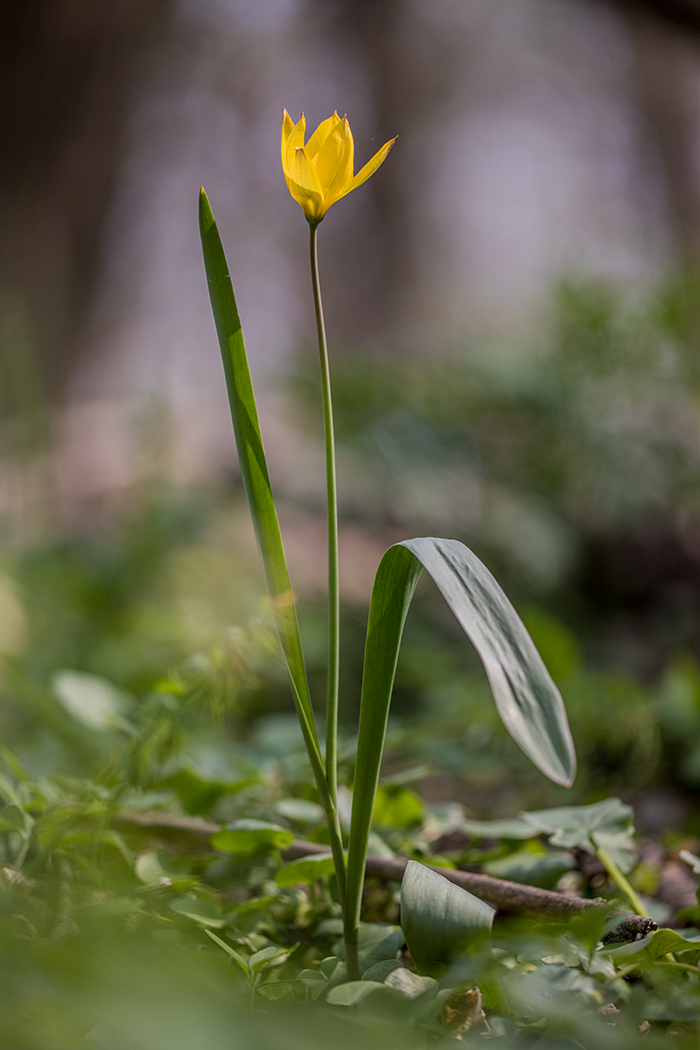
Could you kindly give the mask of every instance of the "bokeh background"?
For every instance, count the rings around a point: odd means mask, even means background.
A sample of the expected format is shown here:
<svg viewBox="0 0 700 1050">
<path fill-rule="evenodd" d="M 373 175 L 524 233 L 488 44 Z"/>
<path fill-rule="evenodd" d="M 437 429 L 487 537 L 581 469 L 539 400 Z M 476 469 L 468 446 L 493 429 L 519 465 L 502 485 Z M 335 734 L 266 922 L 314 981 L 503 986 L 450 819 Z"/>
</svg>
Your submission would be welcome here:
<svg viewBox="0 0 700 1050">
<path fill-rule="evenodd" d="M 700 829 L 700 282 L 700 3 L 694 0 L 121 0 L 107 5 L 80 0 L 6 0 L 0 11 L 0 506 L 1 728 L 30 770 L 89 769 L 92 752 L 61 703 L 56 676 L 67 670 L 97 675 L 138 698 L 173 668 L 196 666 L 208 680 L 229 734 L 239 739 L 278 740 L 291 706 L 274 654 L 267 653 L 261 579 L 242 493 L 198 240 L 196 194 L 205 185 L 223 237 L 239 302 L 316 693 L 323 693 L 324 494 L 306 224 L 286 190 L 278 160 L 282 107 L 314 126 L 335 109 L 350 116 L 359 166 L 390 136 L 400 139 L 380 173 L 329 213 L 319 232 L 340 437 L 345 731 L 350 740 L 355 722 L 366 606 L 376 565 L 387 544 L 414 534 L 450 535 L 466 541 L 492 567 L 523 614 L 567 700 L 583 766 L 572 802 L 618 792 L 635 804 L 642 827 Z M 427 800 L 459 798 L 481 816 L 570 798 L 542 783 L 498 726 L 479 667 L 427 583 L 409 622 L 398 682 L 393 740 L 398 762 L 424 762 L 420 790 Z"/>
</svg>

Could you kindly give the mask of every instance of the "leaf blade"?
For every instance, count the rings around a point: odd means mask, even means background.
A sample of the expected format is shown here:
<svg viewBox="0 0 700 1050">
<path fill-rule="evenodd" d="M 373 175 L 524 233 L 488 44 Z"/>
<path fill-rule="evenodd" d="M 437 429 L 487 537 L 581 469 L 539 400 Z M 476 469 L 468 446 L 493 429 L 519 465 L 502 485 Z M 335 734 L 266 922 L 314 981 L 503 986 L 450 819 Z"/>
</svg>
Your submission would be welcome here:
<svg viewBox="0 0 700 1050">
<path fill-rule="evenodd" d="M 568 786 L 573 782 L 576 769 L 575 751 L 561 696 L 519 616 L 498 583 L 483 563 L 463 544 L 455 540 L 422 537 L 402 542 L 428 571 L 482 660 L 500 717 L 512 737 L 539 769 L 555 782 Z"/>
<path fill-rule="evenodd" d="M 221 351 L 241 471 L 263 567 L 267 589 L 275 604 L 279 636 L 304 734 L 313 762 L 324 768 L 313 714 L 297 616 L 265 454 L 239 314 L 223 248 L 211 207 L 203 188 L 199 200 L 199 220 L 204 261 L 212 308 Z"/>
<path fill-rule="evenodd" d="M 400 545 L 393 545 L 382 557 L 375 578 L 370 604 L 366 642 L 351 823 L 348 848 L 345 918 L 347 943 L 356 942 L 366 855 L 378 782 L 389 708 L 404 623 L 422 568 L 410 551 Z"/>
<path fill-rule="evenodd" d="M 483 661 L 501 718 L 514 739 L 543 772 L 558 783 L 570 784 L 575 773 L 575 755 L 563 701 L 522 621 L 493 576 L 468 548 L 457 541 L 425 537 L 394 544 L 384 555 L 377 570 L 369 610 L 348 857 L 345 918 L 347 943 L 352 945 L 359 921 L 365 858 L 379 776 L 389 708 L 405 618 L 423 567 L 429 572 Z"/>
</svg>

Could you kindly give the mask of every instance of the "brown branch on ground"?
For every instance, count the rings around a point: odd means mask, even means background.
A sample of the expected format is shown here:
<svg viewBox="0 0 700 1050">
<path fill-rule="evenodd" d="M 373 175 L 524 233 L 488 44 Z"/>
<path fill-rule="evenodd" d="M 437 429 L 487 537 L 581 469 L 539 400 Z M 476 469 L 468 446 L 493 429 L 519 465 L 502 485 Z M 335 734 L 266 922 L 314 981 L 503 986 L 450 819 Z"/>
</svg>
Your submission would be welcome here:
<svg viewBox="0 0 700 1050">
<path fill-rule="evenodd" d="M 608 902 L 599 898 L 583 899 L 478 873 L 427 865 L 450 881 L 503 910 L 525 912 L 562 918 L 570 918 L 594 909 L 608 906 Z M 113 820 L 113 824 L 125 828 L 138 828 L 165 838 L 173 837 L 206 840 L 222 829 L 219 825 L 207 822 L 202 819 L 155 813 L 119 812 Z M 366 874 L 397 882 L 402 880 L 407 861 L 399 858 L 389 859 L 368 855 L 366 863 Z M 321 844 L 294 840 L 281 854 L 288 861 L 315 854 L 328 852 L 330 847 Z"/>
</svg>

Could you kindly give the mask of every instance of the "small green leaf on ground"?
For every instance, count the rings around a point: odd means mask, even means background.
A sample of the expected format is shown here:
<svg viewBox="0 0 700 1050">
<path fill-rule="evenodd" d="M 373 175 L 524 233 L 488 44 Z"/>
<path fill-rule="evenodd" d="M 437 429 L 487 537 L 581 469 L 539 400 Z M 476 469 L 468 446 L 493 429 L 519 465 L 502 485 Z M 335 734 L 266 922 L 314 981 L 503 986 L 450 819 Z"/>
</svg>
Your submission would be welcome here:
<svg viewBox="0 0 700 1050">
<path fill-rule="evenodd" d="M 293 886 L 299 883 L 311 884 L 316 882 L 321 878 L 332 875 L 334 871 L 332 853 L 316 854 L 301 858 L 281 868 L 275 876 L 275 881 L 279 887 Z"/>
<path fill-rule="evenodd" d="M 324 815 L 322 807 L 313 801 L 297 798 L 283 798 L 274 803 L 274 811 L 286 819 L 308 824 L 320 823 L 323 819 Z"/>
<path fill-rule="evenodd" d="M 633 810 L 619 799 L 614 797 L 589 806 L 563 807 L 521 814 L 523 818 L 531 827 L 532 832 L 548 835 L 552 845 L 568 849 L 579 848 L 594 854 L 597 846 L 603 847 L 624 873 L 630 871 L 636 860 L 633 845 Z"/>
<path fill-rule="evenodd" d="M 234 822 L 226 828 L 212 836 L 211 842 L 214 847 L 224 852 L 243 855 L 247 855 L 266 848 L 283 849 L 293 841 L 294 837 L 292 832 L 272 823 L 251 819 L 242 819 Z"/>
<path fill-rule="evenodd" d="M 666 928 L 661 928 L 637 941 L 633 941 L 605 951 L 614 961 L 630 960 L 638 957 L 651 961 L 657 960 L 670 953 L 679 953 L 687 951 L 700 951 L 700 936 L 684 937 L 681 932 Z"/>
<path fill-rule="evenodd" d="M 355 981 L 344 983 L 331 989 L 325 1001 L 331 1005 L 352 1006 L 356 1005 L 372 993 L 379 989 L 383 989 L 384 985 L 378 982 L 370 981 Z"/>
<path fill-rule="evenodd" d="M 484 864 L 484 870 L 487 874 L 512 881 L 548 889 L 553 889 L 562 875 L 576 867 L 576 860 L 570 851 L 555 850 L 551 851 L 522 849 Z"/>
<path fill-rule="evenodd" d="M 423 806 L 417 795 L 412 791 L 401 786 L 388 785 L 379 787 L 375 799 L 373 815 L 373 824 L 403 828 L 408 828 L 420 823 L 423 817 Z"/>
</svg>

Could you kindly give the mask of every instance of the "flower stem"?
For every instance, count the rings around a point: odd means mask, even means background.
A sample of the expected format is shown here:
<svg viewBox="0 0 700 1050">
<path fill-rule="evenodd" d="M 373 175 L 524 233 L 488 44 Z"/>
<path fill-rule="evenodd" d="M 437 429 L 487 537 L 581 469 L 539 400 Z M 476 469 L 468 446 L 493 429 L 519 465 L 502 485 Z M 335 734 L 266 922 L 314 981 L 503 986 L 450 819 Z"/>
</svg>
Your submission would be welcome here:
<svg viewBox="0 0 700 1050">
<path fill-rule="evenodd" d="M 329 642 L 326 720 L 326 774 L 330 797 L 335 807 L 337 800 L 337 735 L 338 713 L 340 621 L 339 605 L 338 524 L 336 467 L 330 371 L 319 277 L 317 249 L 317 234 L 318 224 L 310 224 L 310 259 L 323 394 L 327 498 Z"/>
</svg>

